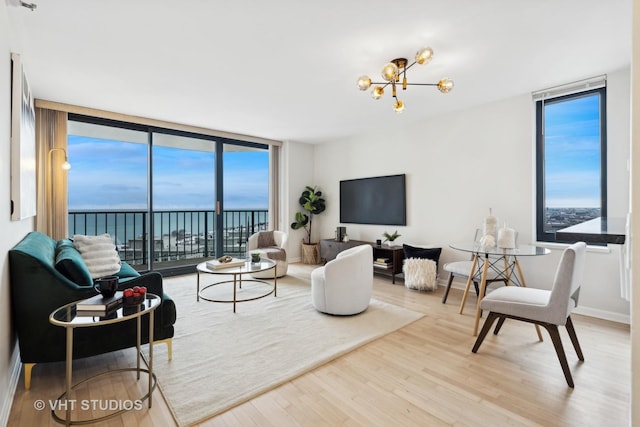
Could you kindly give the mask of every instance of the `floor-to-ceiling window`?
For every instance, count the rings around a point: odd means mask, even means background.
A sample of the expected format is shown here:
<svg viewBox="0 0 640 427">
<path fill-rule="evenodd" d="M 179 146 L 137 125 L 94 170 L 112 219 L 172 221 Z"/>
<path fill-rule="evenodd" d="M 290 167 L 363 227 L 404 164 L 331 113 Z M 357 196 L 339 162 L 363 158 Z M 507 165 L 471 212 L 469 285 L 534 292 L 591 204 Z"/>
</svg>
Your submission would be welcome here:
<svg viewBox="0 0 640 427">
<path fill-rule="evenodd" d="M 606 80 L 602 78 L 590 82 L 549 91 L 541 91 L 537 96 L 536 104 L 537 156 L 537 241 L 556 242 L 556 230 L 590 220 L 607 214 L 606 135 Z"/>
<path fill-rule="evenodd" d="M 70 114 L 68 130 L 69 162 L 73 165 L 69 175 L 69 228 L 71 234 L 98 234 L 106 232 L 114 236 L 121 258 L 141 270 L 162 270 L 168 273 L 188 271 L 198 262 L 225 254 L 244 256 L 246 240 L 253 232 L 268 228 L 269 174 L 269 153 L 267 145 L 175 130 L 107 120 Z"/>
</svg>

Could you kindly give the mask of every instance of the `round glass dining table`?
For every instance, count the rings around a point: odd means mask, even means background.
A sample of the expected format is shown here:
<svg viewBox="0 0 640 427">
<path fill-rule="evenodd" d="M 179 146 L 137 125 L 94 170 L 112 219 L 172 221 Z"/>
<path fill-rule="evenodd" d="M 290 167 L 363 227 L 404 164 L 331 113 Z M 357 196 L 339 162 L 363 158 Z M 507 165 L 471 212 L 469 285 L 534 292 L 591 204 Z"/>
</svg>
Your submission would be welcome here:
<svg viewBox="0 0 640 427">
<path fill-rule="evenodd" d="M 481 312 L 480 303 L 486 291 L 487 274 L 490 269 L 493 274 L 492 278 L 504 279 L 507 285 L 512 284 L 526 287 L 526 284 L 518 258 L 526 256 L 540 256 L 549 254 L 550 250 L 546 248 L 532 245 L 518 245 L 514 248 L 504 248 L 496 246 L 486 247 L 477 242 L 467 241 L 469 242 L 457 242 L 449 245 L 452 249 L 472 254 L 472 264 L 459 311 L 462 315 L 473 277 L 481 277 L 474 326 L 474 336 L 477 336 Z M 542 340 L 541 334 L 537 326 L 538 338 Z"/>
</svg>

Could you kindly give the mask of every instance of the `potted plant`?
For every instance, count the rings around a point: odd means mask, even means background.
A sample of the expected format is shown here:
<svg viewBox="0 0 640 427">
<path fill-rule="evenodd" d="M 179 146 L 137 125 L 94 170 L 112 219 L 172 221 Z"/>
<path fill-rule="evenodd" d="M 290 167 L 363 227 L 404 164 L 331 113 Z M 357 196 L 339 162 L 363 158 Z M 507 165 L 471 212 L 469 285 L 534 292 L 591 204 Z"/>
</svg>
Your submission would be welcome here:
<svg viewBox="0 0 640 427">
<path fill-rule="evenodd" d="M 384 232 L 383 235 L 385 237 L 385 241 L 384 239 L 383 243 L 388 242 L 387 244 L 388 246 L 392 246 L 394 241 L 399 237 L 402 236 L 396 231 L 393 232 L 395 233 L 389 234 L 388 232 Z"/>
<path fill-rule="evenodd" d="M 303 238 L 302 247 L 303 263 L 312 264 L 317 264 L 319 261 L 318 243 L 312 243 L 311 237 L 313 216 L 322 213 L 326 208 L 325 201 L 322 197 L 322 192 L 317 189 L 317 187 L 306 186 L 299 199 L 299 203 L 305 212 L 296 212 L 295 221 L 291 224 L 291 228 L 295 230 L 304 228 L 307 233 L 306 242 Z"/>
</svg>

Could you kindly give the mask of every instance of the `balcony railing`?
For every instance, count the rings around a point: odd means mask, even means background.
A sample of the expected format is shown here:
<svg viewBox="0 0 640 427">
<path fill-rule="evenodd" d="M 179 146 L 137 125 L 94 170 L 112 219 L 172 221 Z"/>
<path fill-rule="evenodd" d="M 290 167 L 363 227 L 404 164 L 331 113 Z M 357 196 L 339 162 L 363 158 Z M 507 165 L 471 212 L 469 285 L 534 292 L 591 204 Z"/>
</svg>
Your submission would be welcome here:
<svg viewBox="0 0 640 427">
<path fill-rule="evenodd" d="M 134 210 L 124 211 L 117 210 L 109 211 L 78 211 L 74 210 L 69 212 L 69 235 L 79 234 L 96 235 L 107 233 L 113 237 L 121 259 L 138 269 L 147 269 L 149 264 L 149 256 L 153 258 L 154 268 L 169 265 L 178 265 L 195 264 L 202 259 L 228 255 L 244 257 L 246 250 L 246 242 L 249 236 L 268 227 L 268 210 L 227 210 L 222 213 L 223 227 L 222 238 L 223 254 L 215 254 L 216 241 L 215 212 L 203 210 L 179 211 L 154 211 L 152 225 L 147 211 Z M 147 253 L 149 235 L 154 235 L 151 246 L 151 256 Z"/>
</svg>

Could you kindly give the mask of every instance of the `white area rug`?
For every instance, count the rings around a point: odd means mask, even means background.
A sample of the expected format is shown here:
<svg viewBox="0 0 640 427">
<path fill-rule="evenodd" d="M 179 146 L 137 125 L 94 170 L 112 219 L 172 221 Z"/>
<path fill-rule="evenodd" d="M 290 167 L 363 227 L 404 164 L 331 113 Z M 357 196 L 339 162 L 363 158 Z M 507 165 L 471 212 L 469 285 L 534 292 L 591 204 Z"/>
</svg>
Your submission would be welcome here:
<svg viewBox="0 0 640 427">
<path fill-rule="evenodd" d="M 165 345 L 154 346 L 154 368 L 160 388 L 178 424 L 182 426 L 193 425 L 246 401 L 364 344 L 398 329 L 424 316 L 397 306 L 374 300 L 365 312 L 357 316 L 337 317 L 318 313 L 311 305 L 309 269 L 293 269 L 293 273 L 278 280 L 278 295 L 238 304 L 236 313 L 232 313 L 232 305 L 204 301 L 196 302 L 196 275 L 165 279 L 165 291 L 176 301 L 178 314 L 173 345 L 173 361 L 167 361 Z M 221 285 L 207 290 L 207 296 L 214 299 L 231 296 L 232 288 Z M 250 293 L 253 286 L 245 283 L 243 292 Z M 200 278 L 211 282 L 212 276 L 204 276 Z"/>
</svg>

